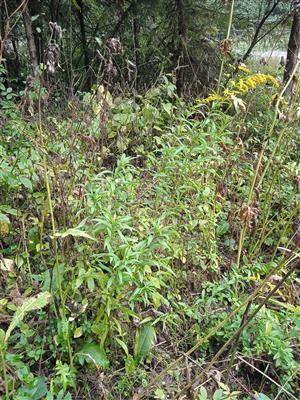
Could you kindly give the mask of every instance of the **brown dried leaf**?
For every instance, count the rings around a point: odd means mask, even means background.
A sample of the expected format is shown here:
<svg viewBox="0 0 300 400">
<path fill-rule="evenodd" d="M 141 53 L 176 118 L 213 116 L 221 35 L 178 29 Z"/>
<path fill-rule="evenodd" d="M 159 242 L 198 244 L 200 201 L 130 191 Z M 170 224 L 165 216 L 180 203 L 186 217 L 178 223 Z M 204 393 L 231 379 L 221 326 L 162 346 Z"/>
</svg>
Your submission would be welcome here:
<svg viewBox="0 0 300 400">
<path fill-rule="evenodd" d="M 5 258 L 1 259 L 0 260 L 0 269 L 7 272 L 12 272 L 13 270 L 14 264 L 14 260 Z"/>
</svg>

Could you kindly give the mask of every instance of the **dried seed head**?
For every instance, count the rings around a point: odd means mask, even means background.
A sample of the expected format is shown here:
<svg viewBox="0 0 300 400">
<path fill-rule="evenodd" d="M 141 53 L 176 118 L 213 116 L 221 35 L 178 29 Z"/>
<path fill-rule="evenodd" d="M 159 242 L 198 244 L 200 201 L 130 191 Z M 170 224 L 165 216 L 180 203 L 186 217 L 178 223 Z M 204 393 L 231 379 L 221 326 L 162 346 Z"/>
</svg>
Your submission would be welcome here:
<svg viewBox="0 0 300 400">
<path fill-rule="evenodd" d="M 259 213 L 259 208 L 257 207 L 252 206 L 252 207 L 246 204 L 243 204 L 240 210 L 240 221 L 242 226 L 246 226 L 250 228 L 251 227 L 257 223 L 257 221 Z"/>
<path fill-rule="evenodd" d="M 115 38 L 112 38 L 108 40 L 108 46 L 113 54 L 122 54 L 123 52 L 122 44 L 121 43 L 119 39 Z"/>
<path fill-rule="evenodd" d="M 49 73 L 54 74 L 57 66 L 59 66 L 60 51 L 58 45 L 51 43 L 49 43 L 45 51 L 45 59 L 46 67 Z"/>
<path fill-rule="evenodd" d="M 275 284 L 281 281 L 282 279 L 282 277 L 278 275 L 271 275 L 269 280 L 271 280 L 269 281 L 273 284 Z"/>
<path fill-rule="evenodd" d="M 292 95 L 295 95 L 297 88 L 298 82 L 298 78 L 297 76 L 293 76 L 292 78 L 291 87 L 291 91 Z"/>
<path fill-rule="evenodd" d="M 239 137 L 237 137 L 237 144 L 240 150 L 243 151 L 244 151 L 244 144 L 241 138 Z"/>
<path fill-rule="evenodd" d="M 49 25 L 51 32 L 51 34 L 56 35 L 57 35 L 58 39 L 61 39 L 62 37 L 63 30 L 62 30 L 61 26 L 56 23 L 57 22 L 51 22 L 50 20 Z"/>
<path fill-rule="evenodd" d="M 222 40 L 219 47 L 221 52 L 225 57 L 229 56 L 232 46 L 232 40 L 228 39 L 223 39 L 225 40 Z"/>
<path fill-rule="evenodd" d="M 109 58 L 109 60 L 107 64 L 106 65 L 106 72 L 109 76 L 113 76 L 113 77 L 117 76 L 118 72 L 117 73 L 117 68 L 115 67 L 113 62 L 112 59 L 113 58 Z"/>
</svg>

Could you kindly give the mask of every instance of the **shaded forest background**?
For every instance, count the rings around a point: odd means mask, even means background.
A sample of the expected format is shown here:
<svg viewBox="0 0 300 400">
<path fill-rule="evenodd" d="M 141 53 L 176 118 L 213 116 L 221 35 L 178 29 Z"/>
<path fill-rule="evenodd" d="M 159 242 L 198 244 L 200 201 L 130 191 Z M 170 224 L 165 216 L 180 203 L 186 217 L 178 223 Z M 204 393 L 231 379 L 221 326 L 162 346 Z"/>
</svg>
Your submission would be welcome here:
<svg viewBox="0 0 300 400">
<path fill-rule="evenodd" d="M 271 50 L 277 44 L 286 49 L 295 2 L 287 0 L 236 1 L 232 38 L 226 42 L 230 1 L 212 0 L 139 0 L 83 1 L 79 0 L 67 1 L 62 0 L 17 2 L 13 0 L 7 2 L 2 0 L 0 9 L 1 15 L 2 56 L 5 60 L 9 79 L 14 79 L 15 85 L 23 85 L 29 75 L 36 75 L 39 65 L 44 65 L 43 77 L 46 82 L 56 82 L 56 90 L 68 91 L 87 90 L 94 83 L 104 82 L 116 90 L 144 90 L 157 82 L 163 74 L 173 74 L 179 94 L 194 95 L 205 92 L 216 83 L 222 58 L 227 56 L 232 66 L 238 59 L 244 61 L 250 56 L 253 49 L 259 45 L 268 43 Z"/>
</svg>

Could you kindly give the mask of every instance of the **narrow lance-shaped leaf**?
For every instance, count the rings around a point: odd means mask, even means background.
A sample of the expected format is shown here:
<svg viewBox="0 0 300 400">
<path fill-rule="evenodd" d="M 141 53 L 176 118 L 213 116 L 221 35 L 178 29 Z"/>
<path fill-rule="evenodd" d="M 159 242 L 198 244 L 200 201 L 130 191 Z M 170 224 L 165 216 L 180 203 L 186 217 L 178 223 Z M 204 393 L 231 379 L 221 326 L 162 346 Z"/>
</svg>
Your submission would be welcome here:
<svg viewBox="0 0 300 400">
<path fill-rule="evenodd" d="M 6 332 L 5 338 L 5 342 L 7 342 L 8 338 L 10 337 L 11 333 L 15 328 L 24 318 L 26 314 L 26 313 L 30 312 L 34 310 L 40 309 L 47 305 L 50 302 L 51 298 L 51 294 L 48 292 L 43 292 L 34 297 L 29 298 L 26 300 L 24 302 L 15 313 L 11 322 Z"/>
<path fill-rule="evenodd" d="M 84 231 L 81 230 L 77 228 L 70 228 L 64 232 L 55 234 L 55 237 L 59 237 L 64 238 L 68 236 L 79 237 L 88 239 L 93 240 L 95 241 L 96 239 Z"/>
<path fill-rule="evenodd" d="M 145 357 L 148 355 L 156 339 L 156 335 L 155 328 L 151 325 L 147 324 L 149 325 L 142 326 L 144 327 L 137 333 L 136 340 L 135 355 L 137 359 L 138 363 L 139 362 Z"/>
</svg>

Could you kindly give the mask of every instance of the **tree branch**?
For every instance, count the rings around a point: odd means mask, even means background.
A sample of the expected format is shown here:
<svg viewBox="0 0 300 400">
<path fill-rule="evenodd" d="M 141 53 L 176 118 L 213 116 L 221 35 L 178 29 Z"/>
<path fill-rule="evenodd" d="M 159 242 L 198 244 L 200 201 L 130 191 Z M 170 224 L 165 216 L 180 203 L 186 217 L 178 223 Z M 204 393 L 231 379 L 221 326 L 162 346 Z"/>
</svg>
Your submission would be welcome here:
<svg viewBox="0 0 300 400">
<path fill-rule="evenodd" d="M 266 11 L 263 17 L 258 24 L 252 40 L 249 47 L 244 55 L 243 54 L 242 61 L 245 61 L 250 55 L 253 49 L 256 45 L 262 38 L 259 38 L 259 35 L 262 28 L 267 20 L 273 12 L 277 6 L 280 2 L 280 0 L 276 0 L 270 9 Z"/>
</svg>

